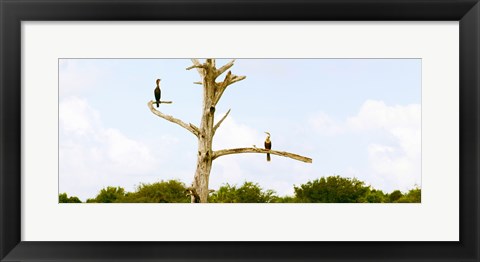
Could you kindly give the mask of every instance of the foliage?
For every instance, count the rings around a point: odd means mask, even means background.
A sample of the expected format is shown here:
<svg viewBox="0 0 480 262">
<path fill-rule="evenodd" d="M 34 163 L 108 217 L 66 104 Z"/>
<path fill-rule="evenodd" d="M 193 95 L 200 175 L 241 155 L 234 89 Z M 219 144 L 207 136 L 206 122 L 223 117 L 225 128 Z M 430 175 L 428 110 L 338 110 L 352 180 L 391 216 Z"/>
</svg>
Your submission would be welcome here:
<svg viewBox="0 0 480 262">
<path fill-rule="evenodd" d="M 227 184 L 223 185 L 217 190 L 211 193 L 208 199 L 210 203 L 421 203 L 421 188 L 416 188 L 412 189 L 405 193 L 397 190 L 387 194 L 380 190 L 375 189 L 361 181 L 355 178 L 346 178 L 338 176 L 330 176 L 320 178 L 294 187 L 295 196 L 286 196 L 280 197 L 272 190 L 265 190 L 257 183 L 249 182 L 245 181 L 241 186 Z M 163 181 L 150 184 L 142 184 L 136 188 L 135 192 L 127 192 L 121 187 L 107 187 L 101 190 L 95 198 L 87 200 L 87 203 L 189 203 L 190 201 L 185 184 L 177 180 L 173 180 Z M 82 203 L 77 197 L 68 197 L 66 193 L 59 194 L 59 203 Z"/>
<path fill-rule="evenodd" d="M 93 199 L 87 199 L 86 203 L 111 203 L 120 202 L 126 195 L 124 188 L 120 187 L 115 187 L 109 186 L 109 187 L 102 189 L 97 196 Z"/>
<path fill-rule="evenodd" d="M 369 191 L 369 187 L 365 186 L 364 182 L 360 181 L 355 178 L 345 178 L 338 176 L 329 176 L 331 177 L 317 179 L 303 184 L 298 187 L 294 186 L 295 195 L 299 202 L 308 203 L 347 203 L 364 202 L 365 196 Z"/>
<path fill-rule="evenodd" d="M 394 191 L 388 195 L 388 198 L 390 203 L 394 203 L 398 201 L 396 200 L 399 200 L 403 195 L 400 190 L 396 190 Z"/>
<path fill-rule="evenodd" d="M 421 190 L 420 188 L 417 188 L 409 190 L 409 192 L 403 195 L 395 202 L 402 203 L 421 203 Z"/>
<path fill-rule="evenodd" d="M 338 176 L 330 176 L 325 178 L 323 177 L 314 181 L 310 181 L 295 188 L 295 198 L 294 202 L 307 203 L 421 203 L 421 188 L 416 188 L 411 190 L 404 195 L 399 189 L 387 194 L 380 190 L 374 189 L 370 186 L 366 186 L 365 183 L 355 178 L 345 178 Z"/>
<path fill-rule="evenodd" d="M 209 203 L 269 203 L 274 202 L 278 197 L 275 196 L 275 192 L 272 190 L 268 190 L 264 191 L 258 184 L 250 182 L 244 182 L 244 184 L 240 187 L 233 186 L 228 184 L 220 187 L 217 191 L 213 192 L 209 198 Z"/>
<path fill-rule="evenodd" d="M 297 203 L 299 202 L 297 198 L 295 197 L 289 196 L 285 196 L 283 197 L 278 197 L 273 201 L 276 203 Z"/>
<path fill-rule="evenodd" d="M 168 181 L 163 181 L 151 184 L 141 184 L 134 193 L 128 193 L 122 202 L 127 203 L 190 203 L 190 198 L 187 194 L 187 189 L 183 183 L 179 181 L 175 180 L 170 180 Z"/>
<path fill-rule="evenodd" d="M 364 197 L 363 196 L 359 202 L 370 203 L 387 203 L 389 202 L 387 196 L 383 191 L 369 188 L 367 192 Z"/>
<path fill-rule="evenodd" d="M 59 203 L 82 203 L 79 199 L 78 197 L 74 196 L 69 197 L 68 198 L 67 193 L 61 193 L 63 194 L 59 194 Z"/>
<path fill-rule="evenodd" d="M 125 192 L 124 188 L 120 187 L 109 187 L 102 189 L 94 199 L 88 199 L 86 203 L 189 203 L 191 198 L 186 195 L 186 187 L 182 182 L 175 180 L 171 180 L 167 181 L 162 181 L 150 184 L 145 183 L 138 186 L 135 192 Z"/>
</svg>

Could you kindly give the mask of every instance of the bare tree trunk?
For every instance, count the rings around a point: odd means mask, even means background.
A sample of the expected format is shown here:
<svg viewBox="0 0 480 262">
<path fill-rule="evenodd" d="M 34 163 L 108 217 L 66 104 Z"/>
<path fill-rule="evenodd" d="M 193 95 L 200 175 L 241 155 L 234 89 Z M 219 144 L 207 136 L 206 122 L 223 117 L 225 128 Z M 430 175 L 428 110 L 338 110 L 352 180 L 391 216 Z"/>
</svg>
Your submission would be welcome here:
<svg viewBox="0 0 480 262">
<path fill-rule="evenodd" d="M 196 194 L 192 198 L 192 202 L 207 203 L 209 190 L 208 186 L 209 182 L 209 177 L 213 160 L 213 153 L 212 149 L 214 120 L 215 107 L 213 102 L 215 91 L 214 61 L 208 58 L 205 64 L 206 68 L 203 69 L 203 94 L 203 100 L 202 117 L 200 127 L 200 134 L 198 137 L 198 147 L 197 166 L 192 187 Z"/>
<path fill-rule="evenodd" d="M 215 133 L 223 121 L 229 114 L 230 110 L 214 125 L 215 108 L 223 93 L 228 86 L 241 80 L 245 79 L 245 76 L 237 76 L 228 71 L 222 82 L 216 82 L 216 78 L 232 67 L 235 59 L 220 68 L 216 68 L 214 59 L 206 59 L 206 63 L 202 64 L 196 59 L 192 59 L 193 65 L 187 68 L 187 70 L 196 68 L 202 78 L 202 82 L 194 82 L 203 86 L 203 102 L 202 115 L 200 127 L 187 123 L 168 115 L 162 113 L 153 107 L 154 101 L 150 101 L 148 105 L 152 113 L 166 120 L 177 124 L 197 136 L 198 140 L 198 150 L 196 171 L 192 185 L 189 189 L 192 203 L 207 203 L 209 191 L 209 178 L 212 166 L 213 160 L 221 156 L 233 154 L 248 153 L 270 153 L 309 163 L 311 163 L 312 159 L 292 153 L 282 151 L 278 151 L 255 148 L 240 148 L 219 150 L 214 152 L 212 149 L 212 144 Z M 170 101 L 163 101 L 160 103 L 173 103 Z"/>
</svg>

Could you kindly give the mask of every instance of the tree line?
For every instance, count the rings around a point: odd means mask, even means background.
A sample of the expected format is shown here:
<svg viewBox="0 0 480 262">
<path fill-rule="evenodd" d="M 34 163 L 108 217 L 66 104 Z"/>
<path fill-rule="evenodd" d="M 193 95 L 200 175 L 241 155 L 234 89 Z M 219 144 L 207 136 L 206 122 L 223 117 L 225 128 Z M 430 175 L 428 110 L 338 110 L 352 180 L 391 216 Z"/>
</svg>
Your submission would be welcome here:
<svg viewBox="0 0 480 262">
<path fill-rule="evenodd" d="M 264 189 L 257 183 L 249 182 L 245 182 L 241 185 L 236 185 L 224 184 L 217 190 L 211 192 L 208 198 L 209 203 L 421 203 L 421 189 L 417 187 L 405 192 L 399 190 L 395 190 L 389 193 L 385 193 L 381 190 L 376 189 L 355 178 L 348 178 L 337 176 L 330 176 L 326 177 L 322 177 L 294 187 L 294 196 L 278 196 L 274 190 Z M 138 185 L 134 192 L 127 192 L 124 188 L 109 186 L 103 189 L 93 198 L 87 199 L 85 203 L 190 203 L 191 199 L 188 195 L 188 188 L 183 182 L 176 180 L 163 181 L 148 184 L 146 183 Z M 77 196 L 68 196 L 66 192 L 59 194 L 59 203 L 83 203 Z"/>
</svg>

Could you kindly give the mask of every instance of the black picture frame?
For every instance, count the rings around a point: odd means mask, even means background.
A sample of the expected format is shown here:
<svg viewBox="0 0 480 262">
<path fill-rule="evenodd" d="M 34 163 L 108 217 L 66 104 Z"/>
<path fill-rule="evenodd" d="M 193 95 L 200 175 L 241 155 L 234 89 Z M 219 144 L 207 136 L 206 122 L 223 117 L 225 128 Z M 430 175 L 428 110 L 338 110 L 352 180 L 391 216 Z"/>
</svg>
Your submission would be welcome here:
<svg viewBox="0 0 480 262">
<path fill-rule="evenodd" d="M 0 61 L 0 171 L 0 261 L 208 261 L 212 260 L 227 261 L 364 261 L 480 261 L 479 200 L 479 139 L 480 5 L 477 0 L 251 0 L 114 0 L 0 0 Z M 456 242 L 210 242 L 31 242 L 21 241 L 21 48 L 21 21 L 102 21 L 197 20 L 221 21 L 226 20 L 283 20 L 288 21 L 301 20 L 390 21 L 394 20 L 409 21 L 459 21 L 460 31 L 460 241 Z"/>
</svg>

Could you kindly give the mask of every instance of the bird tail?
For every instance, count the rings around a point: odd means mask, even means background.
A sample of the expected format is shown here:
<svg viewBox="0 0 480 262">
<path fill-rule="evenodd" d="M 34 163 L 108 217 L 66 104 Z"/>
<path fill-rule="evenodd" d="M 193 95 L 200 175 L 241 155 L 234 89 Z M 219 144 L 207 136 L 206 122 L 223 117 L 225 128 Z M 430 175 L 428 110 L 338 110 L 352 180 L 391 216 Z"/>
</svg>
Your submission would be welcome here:
<svg viewBox="0 0 480 262">
<path fill-rule="evenodd" d="M 156 103 L 157 109 L 159 106 L 159 101 L 157 101 Z"/>
<path fill-rule="evenodd" d="M 267 161 L 271 161 L 270 153 L 267 153 Z"/>
</svg>

